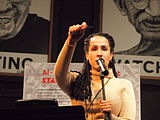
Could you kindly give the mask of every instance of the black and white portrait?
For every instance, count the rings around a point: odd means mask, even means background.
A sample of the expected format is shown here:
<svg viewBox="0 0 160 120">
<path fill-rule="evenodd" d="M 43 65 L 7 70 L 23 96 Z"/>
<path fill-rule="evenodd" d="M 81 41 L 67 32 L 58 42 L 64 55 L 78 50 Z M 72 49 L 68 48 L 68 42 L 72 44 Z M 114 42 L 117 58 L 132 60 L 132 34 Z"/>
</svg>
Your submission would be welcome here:
<svg viewBox="0 0 160 120">
<path fill-rule="evenodd" d="M 116 41 L 118 48 L 116 48 L 116 53 L 118 54 L 127 55 L 131 55 L 152 56 L 160 56 L 160 1 L 158 0 L 108 0 L 106 1 L 104 0 L 103 21 L 103 31 L 106 31 L 112 34 Z"/>
<path fill-rule="evenodd" d="M 0 52 L 6 52 L 25 53 L 44 54 L 48 54 L 49 33 L 50 27 L 49 14 L 50 16 L 50 4 L 51 0 L 0 0 Z M 42 10 L 39 12 L 43 12 L 42 14 L 46 15 L 48 18 L 43 17 L 45 16 L 41 16 L 32 9 L 37 10 Z M 36 5 L 33 8 L 32 5 Z"/>
</svg>

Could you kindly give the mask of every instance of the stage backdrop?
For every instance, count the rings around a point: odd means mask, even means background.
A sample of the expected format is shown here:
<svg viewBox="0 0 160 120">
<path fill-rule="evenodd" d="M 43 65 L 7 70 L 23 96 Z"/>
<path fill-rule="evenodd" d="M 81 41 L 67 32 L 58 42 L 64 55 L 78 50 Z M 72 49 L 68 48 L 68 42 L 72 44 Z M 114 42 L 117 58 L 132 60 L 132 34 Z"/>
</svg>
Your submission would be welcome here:
<svg viewBox="0 0 160 120">
<path fill-rule="evenodd" d="M 24 100 L 33 99 L 57 99 L 59 107 L 60 106 L 66 106 L 71 105 L 70 100 L 70 99 L 59 87 L 56 82 L 56 80 L 53 73 L 55 63 L 35 63 L 33 62 L 31 63 L 26 64 L 24 78 L 23 94 L 23 98 Z M 136 120 L 140 120 L 141 116 L 140 111 L 140 73 L 139 65 L 128 65 L 122 64 L 120 65 L 116 65 L 116 68 L 118 75 L 119 78 L 125 78 L 131 81 L 133 85 L 136 98 L 136 106 L 137 110 L 136 116 Z M 72 63 L 70 67 L 71 70 L 74 71 L 80 71 L 83 65 L 82 63 Z"/>
</svg>

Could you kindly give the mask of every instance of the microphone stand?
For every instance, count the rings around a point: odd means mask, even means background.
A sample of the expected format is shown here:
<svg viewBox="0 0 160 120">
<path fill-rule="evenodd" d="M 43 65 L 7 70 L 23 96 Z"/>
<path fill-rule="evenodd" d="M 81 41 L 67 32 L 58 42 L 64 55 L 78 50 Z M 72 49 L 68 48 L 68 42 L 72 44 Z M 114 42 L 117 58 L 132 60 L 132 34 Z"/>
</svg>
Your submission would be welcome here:
<svg viewBox="0 0 160 120">
<path fill-rule="evenodd" d="M 106 97 L 104 83 L 104 75 L 101 71 L 100 77 L 102 86 L 102 90 L 103 100 L 106 100 Z M 111 118 L 109 112 L 104 112 L 105 114 L 105 116 L 104 120 L 111 120 Z"/>
</svg>

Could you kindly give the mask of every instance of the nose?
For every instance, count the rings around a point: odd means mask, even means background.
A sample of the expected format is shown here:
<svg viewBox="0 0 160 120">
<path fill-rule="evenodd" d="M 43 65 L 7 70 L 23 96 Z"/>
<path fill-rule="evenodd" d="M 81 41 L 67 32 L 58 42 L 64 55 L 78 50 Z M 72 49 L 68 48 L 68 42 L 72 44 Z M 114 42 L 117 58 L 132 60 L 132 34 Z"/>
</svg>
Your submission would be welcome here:
<svg viewBox="0 0 160 120">
<path fill-rule="evenodd" d="M 97 50 L 97 57 L 102 57 L 102 51 L 101 50 Z"/>
<path fill-rule="evenodd" d="M 149 13 L 150 15 L 155 16 L 160 16 L 160 0 L 149 0 L 149 2 L 148 6 L 145 11 Z"/>
<path fill-rule="evenodd" d="M 12 8 L 12 4 L 11 4 L 10 0 L 0 0 L 0 11 L 7 11 L 7 10 Z"/>
</svg>

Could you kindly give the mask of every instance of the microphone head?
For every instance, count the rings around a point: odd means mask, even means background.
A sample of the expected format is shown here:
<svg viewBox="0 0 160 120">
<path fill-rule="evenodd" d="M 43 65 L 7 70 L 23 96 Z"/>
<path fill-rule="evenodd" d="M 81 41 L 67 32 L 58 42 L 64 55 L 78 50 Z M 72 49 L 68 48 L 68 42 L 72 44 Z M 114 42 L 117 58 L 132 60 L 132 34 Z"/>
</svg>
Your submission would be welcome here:
<svg viewBox="0 0 160 120">
<path fill-rule="evenodd" d="M 96 61 L 99 65 L 99 61 L 103 63 L 106 61 L 101 57 L 96 60 Z"/>
<path fill-rule="evenodd" d="M 101 73 L 104 75 L 108 75 L 109 74 L 108 69 L 107 71 L 105 64 L 104 66 L 105 60 L 101 57 L 96 60 L 96 61 L 98 65 L 99 65 L 101 69 Z"/>
</svg>

